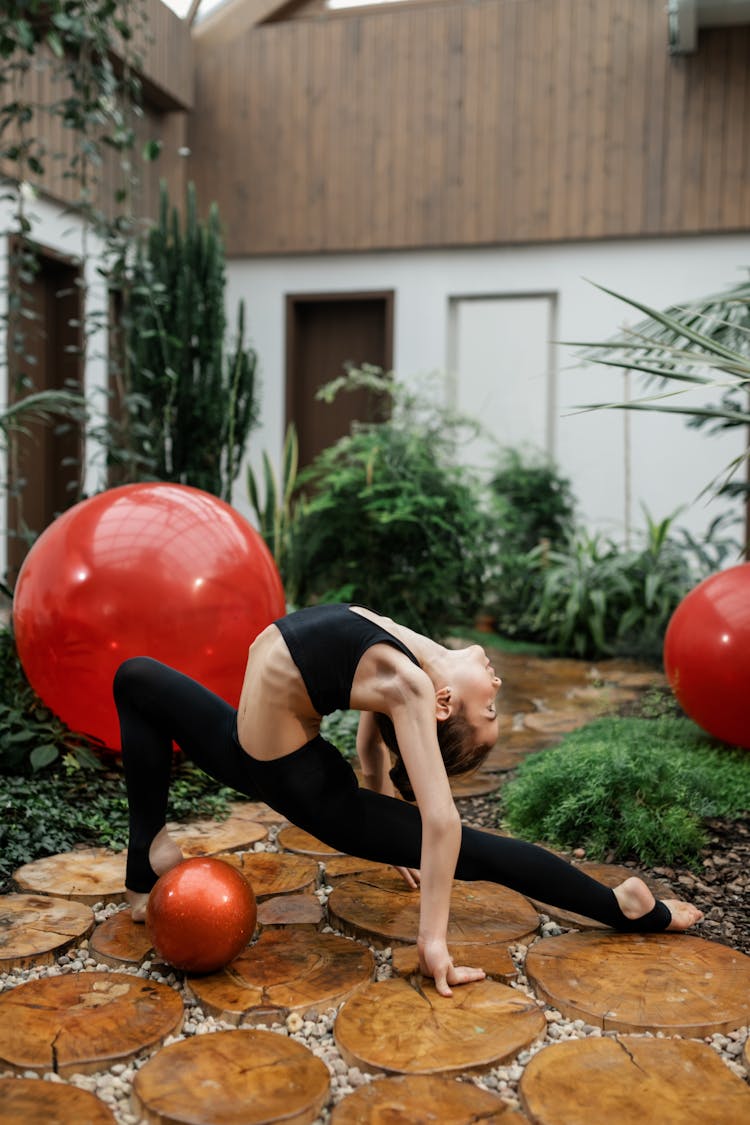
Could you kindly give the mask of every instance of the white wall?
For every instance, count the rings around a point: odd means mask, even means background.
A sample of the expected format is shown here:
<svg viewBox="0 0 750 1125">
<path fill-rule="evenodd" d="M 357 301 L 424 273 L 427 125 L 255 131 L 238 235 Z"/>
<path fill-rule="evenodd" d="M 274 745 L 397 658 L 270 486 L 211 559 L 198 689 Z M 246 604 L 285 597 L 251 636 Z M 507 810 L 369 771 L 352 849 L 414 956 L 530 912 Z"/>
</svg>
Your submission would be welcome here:
<svg viewBox="0 0 750 1125">
<path fill-rule="evenodd" d="M 640 317 L 626 306 L 597 290 L 592 281 L 659 308 L 715 293 L 741 280 L 750 261 L 750 235 L 734 235 L 501 248 L 236 260 L 228 264 L 228 304 L 230 311 L 241 296 L 246 300 L 249 332 L 260 359 L 262 386 L 262 429 L 253 434 L 251 460 L 256 465 L 263 447 L 278 461 L 284 432 L 285 294 L 395 289 L 394 370 L 404 380 L 435 370 L 446 374 L 446 401 L 451 401 L 457 354 L 455 327 L 457 298 L 538 298 L 550 302 L 551 339 L 533 339 L 523 348 L 524 319 L 507 346 L 515 364 L 527 357 L 530 385 L 536 370 L 538 387 L 544 386 L 551 418 L 544 443 L 572 481 L 584 523 L 620 537 L 626 524 L 625 429 L 630 424 L 632 513 L 635 525 L 642 526 L 641 502 L 657 520 L 685 507 L 678 522 L 699 536 L 723 506 L 700 497 L 701 489 L 741 451 L 744 436 L 737 431 L 714 438 L 687 428 L 682 419 L 617 411 L 578 413 L 575 405 L 622 400 L 623 375 L 600 368 L 581 368 L 573 351 L 558 341 L 603 341 Z M 486 415 L 488 395 L 474 372 L 456 398 L 463 409 Z M 517 444 L 538 436 L 539 419 L 527 421 L 517 434 Z M 243 472 L 235 490 L 235 505 L 248 512 Z M 482 363 L 502 362 L 495 333 Z M 548 356 L 546 373 L 538 371 L 540 354 Z M 707 402 L 709 396 L 699 393 L 696 402 Z"/>
<path fill-rule="evenodd" d="M 106 288 L 96 271 L 100 244 L 94 236 L 84 234 L 82 223 L 59 206 L 29 194 L 25 202 L 25 214 L 32 224 L 30 236 L 40 247 L 79 262 L 86 260 L 86 302 L 89 332 L 86 367 L 84 375 L 86 391 L 92 404 L 102 412 L 106 412 L 107 364 L 106 360 L 107 338 L 105 330 L 107 302 Z M 8 375 L 5 330 L 5 315 L 7 311 L 8 240 L 3 236 L 0 240 L 0 298 L 3 308 L 3 318 L 0 322 L 0 403 L 6 405 L 8 401 Z M 86 451 L 87 472 L 84 487 L 88 493 L 101 489 L 104 471 L 103 461 L 90 441 Z M 4 572 L 7 554 L 5 537 L 7 513 L 4 494 L 0 490 L 0 573 Z M 12 202 L 0 199 L 0 231 L 4 235 L 15 229 Z M 4 480 L 5 466 L 0 464 L 0 479 Z"/>
</svg>

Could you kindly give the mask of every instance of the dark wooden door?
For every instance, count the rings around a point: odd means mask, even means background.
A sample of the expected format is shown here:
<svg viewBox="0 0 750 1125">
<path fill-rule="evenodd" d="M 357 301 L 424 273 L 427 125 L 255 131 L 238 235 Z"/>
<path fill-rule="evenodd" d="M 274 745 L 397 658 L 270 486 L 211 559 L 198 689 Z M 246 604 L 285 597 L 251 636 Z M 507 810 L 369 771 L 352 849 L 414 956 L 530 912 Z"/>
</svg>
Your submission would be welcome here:
<svg viewBox="0 0 750 1125">
<path fill-rule="evenodd" d="M 35 272 L 25 272 L 21 288 L 21 305 L 25 314 L 14 318 L 17 345 L 9 348 L 9 401 L 16 402 L 33 392 L 56 389 L 81 390 L 81 300 L 78 269 L 70 263 L 38 253 Z M 50 421 L 23 419 L 23 431 L 11 434 L 8 471 L 8 581 L 12 585 L 33 539 L 77 499 L 83 467 L 83 436 L 80 424 L 72 420 L 56 418 Z"/>
<path fill-rule="evenodd" d="M 293 296 L 287 298 L 287 422 L 294 422 L 298 434 L 301 466 L 309 464 L 319 452 L 349 432 L 352 421 L 371 421 L 383 417 L 388 405 L 366 390 L 340 392 L 331 404 L 315 399 L 320 387 L 343 374 L 348 364 L 360 366 L 364 363 L 375 365 L 388 372 L 392 368 L 393 293 L 374 294 Z"/>
</svg>

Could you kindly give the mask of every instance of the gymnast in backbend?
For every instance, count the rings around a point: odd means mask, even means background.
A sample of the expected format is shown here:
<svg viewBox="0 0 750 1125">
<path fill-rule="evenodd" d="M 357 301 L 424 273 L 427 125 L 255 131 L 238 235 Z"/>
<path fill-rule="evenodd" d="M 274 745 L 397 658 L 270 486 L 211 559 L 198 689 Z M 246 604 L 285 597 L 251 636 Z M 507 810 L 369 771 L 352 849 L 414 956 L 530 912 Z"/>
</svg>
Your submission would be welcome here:
<svg viewBox="0 0 750 1125">
<path fill-rule="evenodd" d="M 442 995 L 451 995 L 451 986 L 483 978 L 482 969 L 454 966 L 446 943 L 452 879 L 495 881 L 535 899 L 587 916 L 621 931 L 684 930 L 703 917 L 698 908 L 678 900 L 657 901 L 640 878 L 630 877 L 613 890 L 536 845 L 462 826 L 447 779 L 478 766 L 499 736 L 495 699 L 501 683 L 481 646 L 452 650 L 362 606 L 322 605 L 293 612 L 264 629 L 250 648 L 238 711 L 185 675 L 144 656 L 125 661 L 115 676 L 114 693 L 120 719 L 130 818 L 126 884 L 134 919 L 143 921 L 148 894 L 157 878 L 183 858 L 165 828 L 173 742 L 210 776 L 248 796 L 263 801 L 297 825 L 341 852 L 396 866 L 411 887 L 421 886 L 418 948 L 421 968 Z M 320 735 L 321 716 L 349 707 L 361 712 L 356 744 L 363 771 L 364 788 L 341 753 Z M 407 800 L 398 800 L 394 785 Z"/>
</svg>

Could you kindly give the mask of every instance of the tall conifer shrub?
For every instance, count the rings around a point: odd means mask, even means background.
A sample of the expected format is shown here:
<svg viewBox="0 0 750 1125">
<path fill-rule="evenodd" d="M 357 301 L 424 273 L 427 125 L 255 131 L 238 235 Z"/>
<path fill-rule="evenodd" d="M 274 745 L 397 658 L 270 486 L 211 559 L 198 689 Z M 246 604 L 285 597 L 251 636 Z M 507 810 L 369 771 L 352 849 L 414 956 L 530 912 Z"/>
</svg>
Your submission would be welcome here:
<svg viewBox="0 0 750 1125">
<path fill-rule="evenodd" d="M 230 350 L 226 345 L 225 284 L 225 260 L 217 206 L 212 204 L 206 223 L 198 220 L 195 188 L 188 186 L 185 217 L 182 223 L 177 208 L 170 208 L 167 190 L 162 184 L 159 221 L 138 245 L 124 316 L 127 342 L 127 374 L 130 441 L 141 463 L 150 467 L 139 476 L 194 485 L 229 501 L 250 431 L 257 423 L 256 353 L 244 343 L 244 302 L 239 303 L 235 339 Z"/>
</svg>

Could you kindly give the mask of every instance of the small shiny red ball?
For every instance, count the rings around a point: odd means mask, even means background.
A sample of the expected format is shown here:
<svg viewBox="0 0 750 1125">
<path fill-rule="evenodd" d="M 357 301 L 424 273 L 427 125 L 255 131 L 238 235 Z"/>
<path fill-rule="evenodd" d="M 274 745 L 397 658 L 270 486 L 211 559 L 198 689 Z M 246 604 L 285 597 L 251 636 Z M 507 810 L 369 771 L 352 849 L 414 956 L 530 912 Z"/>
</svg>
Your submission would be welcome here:
<svg viewBox="0 0 750 1125">
<path fill-rule="evenodd" d="M 233 960 L 249 942 L 254 932 L 257 915 L 256 901 L 252 888 L 240 871 L 224 861 L 209 857 L 200 857 L 185 860 L 160 877 L 149 895 L 146 913 L 146 923 L 156 951 L 163 959 L 176 968 L 196 973 L 205 973 L 219 970 Z"/>
<path fill-rule="evenodd" d="M 733 745 L 750 748 L 750 709 L 748 705 L 748 686 L 750 682 L 750 564 L 743 564 L 722 571 L 706 579 L 686 595 L 673 614 L 666 633 L 664 645 L 664 665 L 669 684 L 685 712 L 700 726 L 715 737 Z"/>
</svg>

